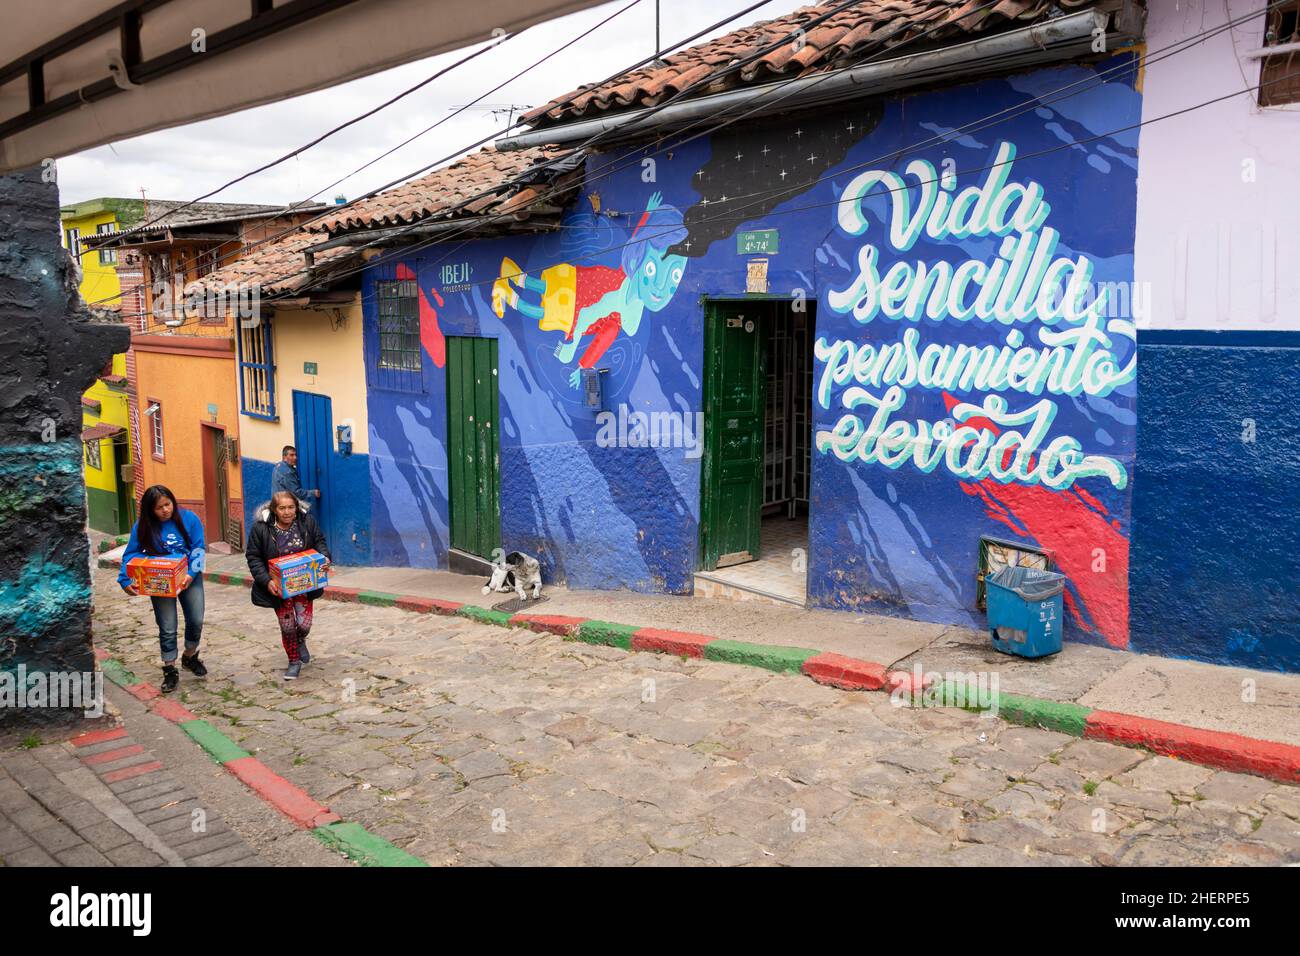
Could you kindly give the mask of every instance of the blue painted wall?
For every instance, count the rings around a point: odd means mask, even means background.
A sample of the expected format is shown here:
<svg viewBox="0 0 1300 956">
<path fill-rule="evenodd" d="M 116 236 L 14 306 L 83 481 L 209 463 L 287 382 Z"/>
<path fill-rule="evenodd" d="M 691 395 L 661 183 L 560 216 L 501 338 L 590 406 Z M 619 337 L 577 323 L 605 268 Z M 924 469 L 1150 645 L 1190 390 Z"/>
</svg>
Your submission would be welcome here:
<svg viewBox="0 0 1300 956">
<path fill-rule="evenodd" d="M 1284 671 L 1300 671 L 1300 451 L 1300 425 L 1292 410 L 1300 389 L 1300 333 L 1207 333 L 1159 332 L 1140 336 L 1139 384 L 1142 416 L 1138 434 L 1139 462 L 1134 484 L 1133 649 L 1155 654 Z"/>
<path fill-rule="evenodd" d="M 448 543 L 444 336 L 481 335 L 499 339 L 502 533 L 504 546 L 538 553 L 548 578 L 579 587 L 689 593 L 698 545 L 700 458 L 679 447 L 600 447 L 596 412 L 585 407 L 571 377 L 595 335 L 566 352 L 564 331 L 526 310 L 532 291 L 517 290 L 522 303 L 493 301 L 502 277 L 523 273 L 554 294 L 562 289 L 559 264 L 573 265 L 579 294 L 628 266 L 628 249 L 668 237 L 630 265 L 666 301 L 658 310 L 621 308 L 622 325 L 596 364 L 606 368 L 606 406 L 637 412 L 701 410 L 704 297 L 745 297 L 748 256 L 737 251 L 737 231 L 778 229 L 780 251 L 767 257 L 770 295 L 816 298 L 816 333 L 827 354 L 815 364 L 815 387 L 839 343 L 882 349 L 916 337 L 916 346 L 1046 348 L 1052 336 L 1078 333 L 1081 322 L 1030 315 L 1027 323 L 870 315 L 852 293 L 869 246 L 882 275 L 898 262 L 931 270 L 973 262 L 992 269 L 1005 240 L 993 231 L 910 238 L 889 233 L 896 196 L 920 201 L 919 179 L 938 179 L 948 199 L 1003 172 L 1012 200 L 1041 186 L 1046 218 L 1020 228 L 1056 257 L 1090 263 L 1095 283 L 1131 281 L 1137 144 L 1134 131 L 1105 134 L 1138 122 L 1141 98 L 1126 75 L 1038 110 L 1016 111 L 1033 95 L 1091 77 L 1088 68 L 1070 66 L 721 133 L 667 148 L 619 151 L 588 158 L 588 183 L 557 233 L 414 249 L 368 272 L 363 290 L 373 499 L 373 560 L 378 564 L 444 568 Z M 1128 541 L 1136 424 L 1133 331 L 1122 315 L 1093 345 L 1091 370 L 1111 383 L 1066 394 L 1001 388 L 907 386 L 891 422 L 965 421 L 968 439 L 1023 430 L 985 402 L 1004 398 L 1011 413 L 1047 404 L 1045 433 L 1017 478 L 961 470 L 966 439 L 956 441 L 956 467 L 839 459 L 828 440 L 813 456 L 809 567 L 810 604 L 978 625 L 974 591 L 979 536 L 991 534 L 1049 548 L 1067 575 L 1067 636 L 1115 646 L 1128 645 Z M 403 380 L 376 369 L 375 280 L 415 276 L 422 296 L 423 369 Z M 853 378 L 831 381 L 814 408 L 814 434 L 830 435 L 847 415 L 870 420 L 869 405 L 850 406 Z M 905 176 L 902 187 L 867 191 L 857 226 L 836 220 L 837 203 L 854 178 L 873 168 Z M 955 128 L 1005 108 L 1015 118 L 976 133 L 954 133 Z M 1042 475 L 1087 457 L 1091 466 L 1053 488 Z M 932 164 L 934 177 L 906 171 L 913 158 Z M 883 400 L 889 385 L 866 383 L 873 400 Z M 1076 445 L 1046 449 L 1069 436 Z"/>
</svg>

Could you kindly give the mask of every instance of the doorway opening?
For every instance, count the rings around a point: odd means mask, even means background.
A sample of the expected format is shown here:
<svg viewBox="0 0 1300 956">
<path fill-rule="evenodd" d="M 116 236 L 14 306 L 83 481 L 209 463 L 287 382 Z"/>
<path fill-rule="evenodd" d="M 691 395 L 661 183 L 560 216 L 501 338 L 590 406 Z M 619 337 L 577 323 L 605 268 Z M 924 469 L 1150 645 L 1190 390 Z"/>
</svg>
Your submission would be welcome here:
<svg viewBox="0 0 1300 956">
<path fill-rule="evenodd" d="M 493 553 L 501 547 L 499 445 L 498 341 L 493 338 L 448 336 L 446 340 L 450 543 L 449 566 L 460 573 L 489 573 Z"/>
<path fill-rule="evenodd" d="M 801 309 L 788 299 L 706 303 L 705 431 L 705 451 L 701 509 L 701 550 L 695 590 L 697 595 L 769 600 L 803 605 L 806 601 L 810 469 L 811 465 L 812 333 L 816 323 L 811 302 Z"/>
</svg>

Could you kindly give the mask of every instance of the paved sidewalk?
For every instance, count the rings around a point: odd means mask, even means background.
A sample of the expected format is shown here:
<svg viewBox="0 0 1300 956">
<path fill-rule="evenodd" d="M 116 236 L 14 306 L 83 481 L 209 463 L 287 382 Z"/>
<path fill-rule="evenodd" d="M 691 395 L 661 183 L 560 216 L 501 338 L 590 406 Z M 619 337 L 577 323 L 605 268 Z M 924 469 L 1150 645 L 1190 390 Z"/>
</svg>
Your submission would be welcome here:
<svg viewBox="0 0 1300 956">
<path fill-rule="evenodd" d="M 273 614 L 250 604 L 246 588 L 215 585 L 209 589 L 203 652 L 212 676 L 204 683 L 184 675 L 174 698 L 317 801 L 430 864 L 762 865 L 767 864 L 1272 865 L 1300 863 L 1300 788 L 1049 730 L 1021 727 L 954 709 L 898 709 L 887 694 L 843 692 L 791 674 L 670 654 L 637 653 L 459 618 L 335 600 L 317 603 L 310 664 L 299 681 L 283 682 L 284 657 Z M 124 597 L 105 569 L 95 577 L 95 629 L 99 645 L 146 679 L 156 665 L 157 639 L 148 603 Z"/>
<path fill-rule="evenodd" d="M 1001 691 L 1262 739 L 1300 745 L 1300 676 L 1149 656 L 1069 642 L 1060 654 L 1041 660 L 1025 660 L 994 652 L 985 632 L 882 616 L 798 609 L 706 598 L 635 594 L 622 591 L 582 591 L 548 586 L 538 613 L 578 616 L 770 645 L 802 645 L 872 661 L 891 669 L 943 673 L 996 672 Z M 483 581 L 478 577 L 406 568 L 349 568 L 337 566 L 331 570 L 331 585 L 489 605 L 509 596 L 480 594 Z M 247 573 L 244 555 L 209 555 L 209 570 Z M 121 553 L 116 550 L 101 557 L 110 561 Z"/>
<path fill-rule="evenodd" d="M 108 717 L 99 722 L 107 726 L 67 741 L 0 752 L 0 866 L 243 866 L 259 864 L 257 853 L 143 744 L 129 734 L 120 722 Z"/>
</svg>

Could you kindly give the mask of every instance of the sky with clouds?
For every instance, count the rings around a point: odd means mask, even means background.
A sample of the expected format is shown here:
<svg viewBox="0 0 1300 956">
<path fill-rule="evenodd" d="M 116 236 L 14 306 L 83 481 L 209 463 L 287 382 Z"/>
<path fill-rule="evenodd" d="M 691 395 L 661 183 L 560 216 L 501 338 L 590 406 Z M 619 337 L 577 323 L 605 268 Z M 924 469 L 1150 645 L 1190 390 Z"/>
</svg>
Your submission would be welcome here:
<svg viewBox="0 0 1300 956">
<path fill-rule="evenodd" d="M 595 82 L 655 52 L 655 0 L 618 0 L 530 28 L 369 118 L 333 136 L 304 153 L 211 197 L 209 201 L 285 204 L 312 198 L 328 202 L 340 194 L 350 199 L 410 174 L 507 127 L 509 106 L 538 106 L 585 83 Z M 60 201 L 65 204 L 100 197 L 139 197 L 142 187 L 150 199 L 190 200 L 286 153 L 393 96 L 466 55 L 472 47 L 415 62 L 322 91 L 219 118 L 141 136 L 67 157 L 58 162 Z M 669 46 L 750 5 L 754 0 L 703 3 L 698 0 L 659 0 L 661 43 Z M 595 32 L 451 119 L 452 113 L 630 3 L 627 9 Z M 807 4 L 807 0 L 775 0 L 707 36 L 718 35 L 755 21 L 778 17 Z M 442 125 L 342 181 L 342 177 L 440 120 Z"/>
</svg>

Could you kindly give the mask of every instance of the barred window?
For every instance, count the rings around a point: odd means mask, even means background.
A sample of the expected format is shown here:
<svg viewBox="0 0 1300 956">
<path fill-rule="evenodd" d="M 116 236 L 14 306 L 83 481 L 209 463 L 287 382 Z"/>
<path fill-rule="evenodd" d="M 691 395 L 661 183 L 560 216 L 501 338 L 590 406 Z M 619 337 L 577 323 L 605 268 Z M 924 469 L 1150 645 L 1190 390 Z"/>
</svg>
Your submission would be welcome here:
<svg viewBox="0 0 1300 956">
<path fill-rule="evenodd" d="M 83 443 L 85 447 L 85 462 L 87 466 L 96 470 L 102 470 L 101 458 L 100 439 L 93 439 Z"/>
<path fill-rule="evenodd" d="M 1280 48 L 1276 54 L 1264 55 L 1261 59 L 1260 85 L 1258 91 L 1259 106 L 1273 106 L 1300 102 L 1300 0 L 1275 4 L 1266 13 L 1263 54 L 1273 47 Z"/>
<path fill-rule="evenodd" d="M 116 250 L 112 249 L 99 249 L 98 255 L 100 265 L 107 264 L 116 264 Z M 96 235 L 104 235 L 113 233 L 117 227 L 114 223 L 106 223 L 96 226 Z"/>
<path fill-rule="evenodd" d="M 246 416 L 276 421 L 274 343 L 271 322 L 267 319 L 262 319 L 255 324 L 241 324 L 238 339 L 238 355 L 240 370 L 240 383 L 241 409 Z"/>
<path fill-rule="evenodd" d="M 419 373 L 422 368 L 417 282 L 413 279 L 375 282 L 375 296 L 378 320 L 379 349 L 378 368 Z"/>
</svg>

